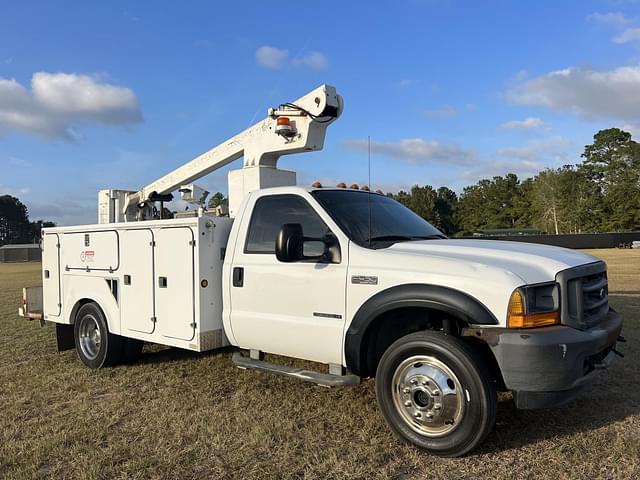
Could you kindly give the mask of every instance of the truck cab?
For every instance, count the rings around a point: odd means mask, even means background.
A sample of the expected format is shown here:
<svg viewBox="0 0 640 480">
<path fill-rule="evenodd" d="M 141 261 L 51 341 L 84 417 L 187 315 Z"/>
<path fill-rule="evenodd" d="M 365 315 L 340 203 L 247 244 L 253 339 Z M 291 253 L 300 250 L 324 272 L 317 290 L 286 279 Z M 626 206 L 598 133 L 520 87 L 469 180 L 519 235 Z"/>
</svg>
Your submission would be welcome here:
<svg viewBox="0 0 640 480">
<path fill-rule="evenodd" d="M 232 228 L 224 268 L 224 327 L 231 343 L 241 348 L 337 365 L 360 377 L 375 377 L 378 383 L 378 400 L 387 421 L 399 435 L 418 445 L 445 454 L 459 454 L 461 446 L 442 451 L 442 439 L 454 434 L 466 408 L 487 404 L 487 425 L 493 422 L 496 389 L 510 389 L 519 408 L 542 408 L 562 405 L 575 398 L 614 357 L 623 319 L 608 305 L 606 265 L 594 256 L 562 248 L 516 242 L 449 239 L 422 218 L 387 196 L 355 189 L 282 187 L 254 192 L 247 197 Z M 470 429 L 485 435 L 487 430 L 481 422 Z M 422 354 L 406 357 L 408 341 L 412 352 Z M 401 362 L 417 357 L 412 367 Z M 472 388 L 472 377 L 483 387 Z"/>
</svg>

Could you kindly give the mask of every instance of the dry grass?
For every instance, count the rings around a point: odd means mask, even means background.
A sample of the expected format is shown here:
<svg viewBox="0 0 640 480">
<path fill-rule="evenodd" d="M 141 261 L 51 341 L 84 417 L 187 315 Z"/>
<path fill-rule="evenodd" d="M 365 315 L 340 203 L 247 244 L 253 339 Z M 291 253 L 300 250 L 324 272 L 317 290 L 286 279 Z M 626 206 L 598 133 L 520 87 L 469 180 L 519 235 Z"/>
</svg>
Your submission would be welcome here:
<svg viewBox="0 0 640 480">
<path fill-rule="evenodd" d="M 0 478 L 446 478 L 520 478 L 524 477 L 575 478 L 640 478 L 640 324 L 640 251 L 603 250 L 595 252 L 610 264 L 611 303 L 626 316 L 625 335 L 630 342 L 621 346 L 627 357 L 616 364 L 590 390 L 566 409 L 533 412 L 517 411 L 507 398 L 500 402 L 496 427 L 481 449 L 461 459 L 439 459 L 395 441 L 378 413 L 371 380 L 357 387 L 330 390 L 269 375 L 238 370 L 231 364 L 229 352 L 196 355 L 171 349 L 149 348 L 137 364 L 94 372 L 81 366 L 73 351 L 56 353 L 53 328 L 18 318 L 15 313 L 23 285 L 38 284 L 40 264 L 0 265 Z"/>
</svg>

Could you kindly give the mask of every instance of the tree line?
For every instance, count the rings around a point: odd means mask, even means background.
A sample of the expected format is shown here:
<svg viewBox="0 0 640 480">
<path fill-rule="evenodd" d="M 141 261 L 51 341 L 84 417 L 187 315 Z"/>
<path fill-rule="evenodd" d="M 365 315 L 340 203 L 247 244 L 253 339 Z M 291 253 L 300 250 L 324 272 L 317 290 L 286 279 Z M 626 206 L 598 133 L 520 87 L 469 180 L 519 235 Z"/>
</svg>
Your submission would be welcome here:
<svg viewBox="0 0 640 480">
<path fill-rule="evenodd" d="M 542 171 L 532 178 L 521 180 L 513 173 L 481 180 L 474 185 L 465 187 L 459 196 L 445 185 L 437 189 L 429 185 L 412 187 L 409 192 L 401 191 L 391 196 L 413 210 L 445 233 L 451 236 L 469 235 L 483 231 L 501 229 L 532 229 L 551 234 L 631 231 L 640 229 L 640 144 L 634 141 L 629 133 L 617 128 L 609 128 L 596 133 L 592 144 L 585 146 L 580 163 Z"/>
<path fill-rule="evenodd" d="M 529 229 L 552 234 L 640 230 L 640 144 L 633 140 L 631 134 L 616 127 L 596 132 L 593 143 L 585 146 L 580 163 L 542 171 L 532 178 L 521 180 L 513 173 L 481 180 L 474 185 L 465 187 L 459 195 L 446 186 L 436 187 L 414 185 L 409 192 L 403 191 L 389 195 L 411 209 L 450 236 L 464 236 L 488 230 L 508 229 L 521 230 Z M 9 243 L 33 243 L 38 242 L 42 226 L 53 226 L 51 222 L 29 221 L 27 208 L 18 198 L 4 194 L 0 198 L 0 246 Z M 217 192 L 209 200 L 209 209 L 228 201 L 222 193 Z"/>
<path fill-rule="evenodd" d="M 17 198 L 10 195 L 0 195 L 0 246 L 7 244 L 14 244 L 37 243 L 40 239 L 40 228 L 54 226 L 54 223 L 40 220 L 33 222 L 29 220 L 28 211 L 27 207 Z"/>
</svg>

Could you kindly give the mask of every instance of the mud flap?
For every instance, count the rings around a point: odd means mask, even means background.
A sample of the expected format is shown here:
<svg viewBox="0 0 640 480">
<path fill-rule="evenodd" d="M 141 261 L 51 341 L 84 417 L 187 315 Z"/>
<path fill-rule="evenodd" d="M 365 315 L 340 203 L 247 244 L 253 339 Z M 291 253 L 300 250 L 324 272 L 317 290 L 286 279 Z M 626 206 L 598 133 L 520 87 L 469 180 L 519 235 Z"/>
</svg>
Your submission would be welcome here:
<svg viewBox="0 0 640 480">
<path fill-rule="evenodd" d="M 58 352 L 74 349 L 75 348 L 74 331 L 74 326 L 72 325 L 62 324 L 56 323 L 56 332 L 57 348 Z"/>
</svg>

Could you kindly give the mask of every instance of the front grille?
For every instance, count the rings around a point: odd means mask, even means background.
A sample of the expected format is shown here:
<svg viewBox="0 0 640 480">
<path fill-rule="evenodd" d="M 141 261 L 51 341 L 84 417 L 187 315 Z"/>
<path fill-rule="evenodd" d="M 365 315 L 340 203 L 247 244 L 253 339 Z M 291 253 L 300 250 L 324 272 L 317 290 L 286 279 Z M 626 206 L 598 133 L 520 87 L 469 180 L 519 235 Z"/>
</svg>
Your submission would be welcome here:
<svg viewBox="0 0 640 480">
<path fill-rule="evenodd" d="M 561 287 L 562 295 L 562 323 L 581 329 L 588 329 L 600 323 L 606 316 L 609 310 L 608 299 L 608 282 L 605 262 L 596 262 L 560 272 L 557 276 L 557 280 Z"/>
</svg>

